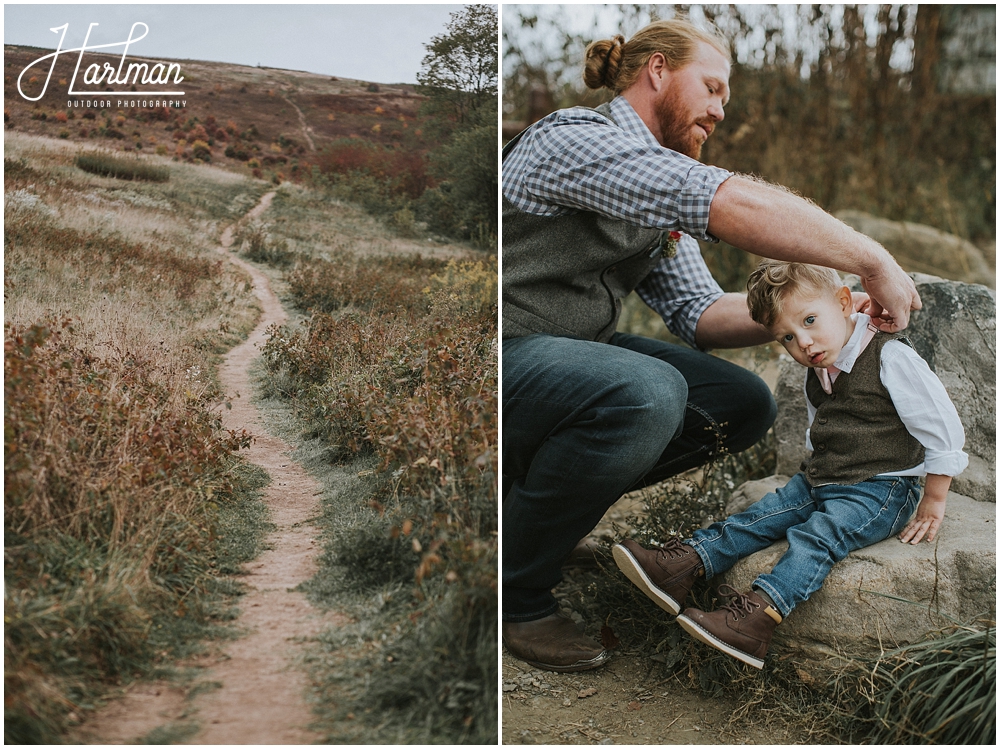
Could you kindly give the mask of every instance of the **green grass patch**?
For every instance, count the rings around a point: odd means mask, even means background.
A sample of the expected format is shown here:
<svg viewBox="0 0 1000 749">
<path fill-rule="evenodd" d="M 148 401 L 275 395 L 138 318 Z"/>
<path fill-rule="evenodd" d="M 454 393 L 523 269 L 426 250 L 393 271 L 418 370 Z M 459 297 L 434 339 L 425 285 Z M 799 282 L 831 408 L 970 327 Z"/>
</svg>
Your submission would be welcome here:
<svg viewBox="0 0 1000 749">
<path fill-rule="evenodd" d="M 155 165 L 137 158 L 127 158 L 100 151 L 89 151 L 77 155 L 75 162 L 76 166 L 87 172 L 101 176 L 125 180 L 137 180 L 153 182 L 167 182 L 170 178 L 170 167 Z"/>
</svg>

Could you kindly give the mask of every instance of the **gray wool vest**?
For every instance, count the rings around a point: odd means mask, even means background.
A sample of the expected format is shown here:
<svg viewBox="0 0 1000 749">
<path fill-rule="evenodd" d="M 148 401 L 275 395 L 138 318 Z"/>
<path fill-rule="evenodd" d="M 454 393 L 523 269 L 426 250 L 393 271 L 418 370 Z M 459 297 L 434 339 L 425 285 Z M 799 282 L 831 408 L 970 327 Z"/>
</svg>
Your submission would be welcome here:
<svg viewBox="0 0 1000 749">
<path fill-rule="evenodd" d="M 520 210 L 504 198 L 502 202 L 503 230 L 503 283 L 502 300 L 503 338 L 513 338 L 536 333 L 606 342 L 614 335 L 621 312 L 622 301 L 656 265 L 667 233 L 658 229 L 647 229 L 585 211 L 554 217 L 532 215 Z M 504 146 L 504 158 L 517 145 L 520 135 Z M 606 103 L 595 110 L 614 122 Z"/>
<path fill-rule="evenodd" d="M 833 383 L 831 395 L 824 392 L 814 369 L 807 372 L 806 395 L 818 411 L 809 432 L 814 451 L 804 467 L 805 476 L 811 487 L 832 484 L 854 484 L 882 473 L 906 470 L 924 461 L 924 448 L 905 428 L 880 377 L 880 360 L 882 347 L 892 339 L 911 344 L 903 335 L 878 332 L 860 355 L 850 373 L 841 372 Z"/>
</svg>

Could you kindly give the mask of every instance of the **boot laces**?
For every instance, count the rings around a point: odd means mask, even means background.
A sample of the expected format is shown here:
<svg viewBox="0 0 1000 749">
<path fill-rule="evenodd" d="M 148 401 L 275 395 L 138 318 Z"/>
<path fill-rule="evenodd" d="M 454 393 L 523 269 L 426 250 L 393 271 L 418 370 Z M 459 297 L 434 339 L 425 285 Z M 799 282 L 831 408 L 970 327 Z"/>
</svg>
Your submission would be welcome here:
<svg viewBox="0 0 1000 749">
<path fill-rule="evenodd" d="M 719 607 L 733 613 L 734 621 L 740 618 L 744 618 L 752 613 L 755 609 L 760 608 L 760 604 L 755 602 L 750 599 L 749 595 L 742 593 L 727 584 L 722 584 L 718 590 L 719 595 L 730 599 Z"/>
<path fill-rule="evenodd" d="M 678 537 L 671 537 L 666 543 L 658 548 L 658 554 L 669 559 L 684 556 L 690 551 L 690 547 L 685 546 Z"/>
</svg>

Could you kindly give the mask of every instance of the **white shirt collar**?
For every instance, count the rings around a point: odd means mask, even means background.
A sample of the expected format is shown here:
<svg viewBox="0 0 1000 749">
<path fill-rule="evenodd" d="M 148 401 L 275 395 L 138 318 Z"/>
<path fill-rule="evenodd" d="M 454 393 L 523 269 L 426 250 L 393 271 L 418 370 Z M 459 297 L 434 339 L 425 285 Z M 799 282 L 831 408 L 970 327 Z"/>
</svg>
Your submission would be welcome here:
<svg viewBox="0 0 1000 749">
<path fill-rule="evenodd" d="M 852 314 L 850 318 L 855 325 L 854 331 L 833 365 L 840 371 L 850 373 L 859 356 L 863 352 L 865 336 L 871 317 L 864 313 L 857 312 Z"/>
</svg>

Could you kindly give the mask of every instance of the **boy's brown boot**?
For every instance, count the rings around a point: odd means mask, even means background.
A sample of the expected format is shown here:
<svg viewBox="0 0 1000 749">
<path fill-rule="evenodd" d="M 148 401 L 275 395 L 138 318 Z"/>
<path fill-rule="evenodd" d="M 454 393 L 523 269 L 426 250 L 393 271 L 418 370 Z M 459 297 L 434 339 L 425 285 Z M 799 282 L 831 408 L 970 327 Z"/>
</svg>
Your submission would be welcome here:
<svg viewBox="0 0 1000 749">
<path fill-rule="evenodd" d="M 704 567 L 697 552 L 676 538 L 671 538 L 664 546 L 648 550 L 629 538 L 613 547 L 612 552 L 617 565 L 622 572 L 653 601 L 663 609 L 674 615 L 678 614 L 696 579 L 704 575 Z"/>
<path fill-rule="evenodd" d="M 695 608 L 688 608 L 676 619 L 682 628 L 697 639 L 759 669 L 763 668 L 763 659 L 767 652 L 775 628 L 782 618 L 777 611 L 752 590 L 744 595 L 728 585 L 721 585 L 718 590 L 719 595 L 730 599 L 715 611 L 707 613 Z"/>
</svg>

